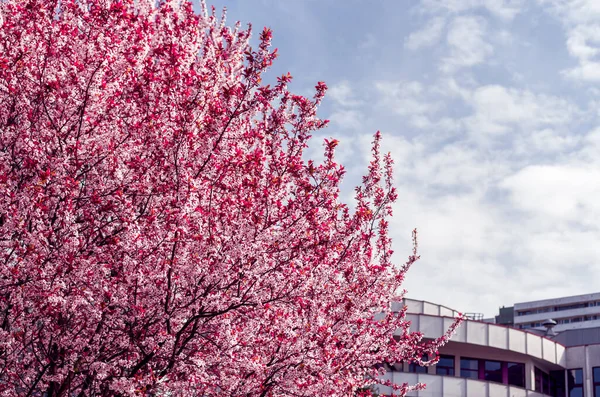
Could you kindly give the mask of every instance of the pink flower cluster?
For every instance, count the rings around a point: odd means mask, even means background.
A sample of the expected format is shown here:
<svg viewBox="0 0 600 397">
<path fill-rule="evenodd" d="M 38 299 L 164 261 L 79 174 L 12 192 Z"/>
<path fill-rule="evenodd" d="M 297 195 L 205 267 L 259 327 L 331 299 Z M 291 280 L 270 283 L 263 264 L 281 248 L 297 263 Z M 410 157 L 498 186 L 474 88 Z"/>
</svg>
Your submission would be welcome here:
<svg viewBox="0 0 600 397">
<path fill-rule="evenodd" d="M 377 363 L 413 360 L 445 343 L 458 322 L 440 339 L 425 343 L 419 334 L 411 333 L 403 312 L 392 312 L 391 305 L 402 298 L 399 288 L 406 271 L 417 258 L 416 249 L 404 266 L 392 264 L 387 222 L 396 193 L 392 185 L 392 159 L 379 153 L 380 135 L 375 136 L 372 161 L 357 194 L 353 212 L 339 200 L 339 185 L 345 169 L 334 161 L 335 140 L 325 141 L 325 161 L 320 164 L 302 159 L 312 132 L 327 125 L 315 115 L 327 87 L 319 82 L 312 100 L 287 91 L 290 75 L 281 76 L 273 86 L 261 85 L 261 76 L 277 56 L 270 48 L 271 32 L 265 28 L 256 51 L 249 47 L 250 29 L 229 28 L 205 8 L 197 15 L 189 2 L 174 0 L 8 0 L 0 4 L 0 394 L 7 396 L 132 396 L 136 395 L 209 396 L 346 396 L 377 382 Z M 403 393 L 408 385 L 395 385 Z"/>
</svg>

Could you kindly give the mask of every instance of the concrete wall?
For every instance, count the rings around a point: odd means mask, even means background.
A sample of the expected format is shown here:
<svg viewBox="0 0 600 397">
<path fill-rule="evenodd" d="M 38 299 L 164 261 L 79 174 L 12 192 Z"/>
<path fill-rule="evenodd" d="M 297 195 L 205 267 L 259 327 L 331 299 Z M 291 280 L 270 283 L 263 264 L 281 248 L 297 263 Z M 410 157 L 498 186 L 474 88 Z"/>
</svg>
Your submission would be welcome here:
<svg viewBox="0 0 600 397">
<path fill-rule="evenodd" d="M 520 316 L 515 315 L 514 320 L 515 325 L 534 322 L 543 322 L 548 319 L 552 319 L 557 320 L 557 319 L 595 315 L 600 314 L 600 306 L 591 307 L 574 309 L 552 312 L 538 313 Z M 575 323 L 559 324 L 554 328 L 558 330 L 560 326 L 566 326 L 569 328 L 575 328 L 569 326 L 585 325 L 585 324 L 597 322 L 599 320 L 592 320 L 588 321 L 584 321 Z"/>
<path fill-rule="evenodd" d="M 460 361 L 461 357 L 509 362 L 521 363 L 525 365 L 525 385 L 527 389 L 534 390 L 534 374 L 535 366 L 548 373 L 553 370 L 558 370 L 563 368 L 562 366 L 548 362 L 544 360 L 540 360 L 522 353 L 483 346 L 451 342 L 440 349 L 440 354 L 446 354 L 455 356 L 455 372 L 456 376 L 460 376 Z M 427 369 L 429 374 L 435 374 L 435 367 L 432 367 Z M 407 366 L 404 370 L 408 370 Z"/>
<path fill-rule="evenodd" d="M 561 345 L 543 337 L 522 331 L 493 324 L 471 321 L 465 321 L 452 338 L 453 342 L 483 346 L 524 354 L 545 361 L 550 364 L 565 365 L 565 348 Z M 454 319 L 422 314 L 407 314 L 407 320 L 411 321 L 410 331 L 418 331 L 423 333 L 426 338 L 436 338 L 442 335 L 452 323 Z"/>
<path fill-rule="evenodd" d="M 600 345 L 596 344 L 597 345 L 592 345 L 568 347 L 566 356 L 567 360 L 566 369 L 576 369 L 580 368 L 583 369 L 584 385 L 585 396 L 593 396 L 593 367 L 600 367 Z"/>
<path fill-rule="evenodd" d="M 387 378 L 399 384 L 406 382 L 410 384 L 422 383 L 426 383 L 426 389 L 421 391 L 411 392 L 407 396 L 416 397 L 439 397 L 443 396 L 450 397 L 548 397 L 533 391 L 511 386 L 470 379 L 422 374 L 394 373 Z M 391 388 L 382 386 L 379 390 L 381 394 L 391 394 Z"/>
<path fill-rule="evenodd" d="M 581 329 L 575 329 L 566 331 L 561 333 L 552 339 L 557 342 L 567 347 L 572 346 L 600 344 L 600 326 L 595 328 Z"/>
<path fill-rule="evenodd" d="M 410 299 L 404 299 L 403 304 L 407 306 L 407 313 L 416 314 L 425 314 L 437 316 L 456 317 L 458 316 L 459 312 L 455 310 L 442 305 L 435 304 L 430 302 Z M 397 305 L 398 306 L 392 307 L 396 310 L 399 310 L 401 306 Z"/>
<path fill-rule="evenodd" d="M 594 293 L 592 294 L 588 294 L 566 297 L 550 299 L 517 303 L 516 302 L 514 306 L 515 312 L 519 310 L 525 310 L 534 308 L 538 308 L 564 305 L 573 304 L 591 301 L 600 301 L 600 293 Z"/>
</svg>

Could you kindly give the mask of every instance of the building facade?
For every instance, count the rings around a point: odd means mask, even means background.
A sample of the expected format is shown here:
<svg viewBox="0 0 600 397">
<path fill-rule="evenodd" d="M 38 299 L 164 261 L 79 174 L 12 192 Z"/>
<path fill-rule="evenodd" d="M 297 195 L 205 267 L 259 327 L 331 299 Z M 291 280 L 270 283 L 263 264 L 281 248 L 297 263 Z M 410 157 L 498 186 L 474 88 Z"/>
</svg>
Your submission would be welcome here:
<svg viewBox="0 0 600 397">
<path fill-rule="evenodd" d="M 494 319 L 496 324 L 506 325 L 507 326 L 514 327 L 514 306 L 510 306 L 512 307 L 502 307 L 499 309 L 499 313 Z"/>
<path fill-rule="evenodd" d="M 413 384 L 421 382 L 427 385 L 426 390 L 411 393 L 409 396 L 436 397 L 537 397 L 545 396 L 566 397 L 600 397 L 600 327 L 595 337 L 588 329 L 586 335 L 580 335 L 583 330 L 575 330 L 570 334 L 560 333 L 552 338 L 515 328 L 473 320 L 466 320 L 449 343 L 440 349 L 440 360 L 436 366 L 424 367 L 409 363 L 398 363 L 388 366 L 384 378 L 398 384 L 406 383 Z M 453 322 L 456 311 L 443 306 L 422 301 L 406 300 L 407 319 L 411 321 L 411 331 L 421 331 L 426 339 L 440 337 Z M 381 386 L 378 392 L 385 395 L 392 394 L 391 388 Z M 582 341 L 594 343 L 577 344 Z"/>
<path fill-rule="evenodd" d="M 544 330 L 543 324 L 545 320 L 551 319 L 558 322 L 554 330 L 559 332 L 571 329 L 600 327 L 600 293 L 582 295 L 526 302 L 518 303 L 514 304 L 514 327 L 521 329 L 535 329 Z"/>
</svg>

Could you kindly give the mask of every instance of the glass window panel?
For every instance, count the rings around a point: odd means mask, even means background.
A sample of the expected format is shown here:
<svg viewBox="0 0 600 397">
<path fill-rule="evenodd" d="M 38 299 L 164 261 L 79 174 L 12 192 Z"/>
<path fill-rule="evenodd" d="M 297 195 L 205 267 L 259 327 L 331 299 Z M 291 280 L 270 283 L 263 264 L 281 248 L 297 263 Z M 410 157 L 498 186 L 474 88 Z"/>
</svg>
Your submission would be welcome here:
<svg viewBox="0 0 600 397">
<path fill-rule="evenodd" d="M 439 375 L 454 376 L 454 368 L 442 367 L 436 367 L 436 374 Z"/>
<path fill-rule="evenodd" d="M 485 372 L 484 377 L 485 380 L 495 382 L 502 383 L 502 374 L 501 370 L 499 371 Z"/>
<path fill-rule="evenodd" d="M 440 356 L 440 358 L 437 364 L 438 366 L 449 367 L 454 367 L 454 357 L 452 356 Z"/>
<path fill-rule="evenodd" d="M 496 371 L 501 370 L 501 362 L 493 361 L 485 361 L 485 370 L 488 371 Z"/>
<path fill-rule="evenodd" d="M 599 383 L 600 383 L 600 367 L 597 367 L 593 368 L 593 381 Z"/>
<path fill-rule="evenodd" d="M 548 394 L 550 393 L 550 389 L 549 376 L 547 373 L 543 373 L 542 375 L 542 379 L 543 383 L 542 388 L 544 394 Z"/>
<path fill-rule="evenodd" d="M 461 358 L 461 369 L 467 369 L 474 370 L 478 370 L 478 360 L 475 359 Z"/>
<path fill-rule="evenodd" d="M 414 373 L 427 373 L 427 367 L 421 366 L 415 363 L 410 363 L 409 366 L 409 372 Z"/>
<path fill-rule="evenodd" d="M 454 376 L 454 356 L 442 355 L 439 360 L 436 366 L 436 374 L 450 376 Z"/>
<path fill-rule="evenodd" d="M 594 397 L 600 397 L 600 385 L 596 385 L 594 388 Z"/>
<path fill-rule="evenodd" d="M 543 384 L 543 375 L 544 373 L 539 368 L 535 367 L 534 373 L 535 377 L 535 391 L 540 392 L 542 392 Z"/>
<path fill-rule="evenodd" d="M 478 371 L 471 370 L 467 370 L 461 369 L 461 377 L 466 378 L 478 379 Z"/>
<path fill-rule="evenodd" d="M 484 361 L 484 380 L 502 383 L 502 363 L 497 361 Z"/>
<path fill-rule="evenodd" d="M 461 358 L 461 377 L 476 379 L 480 378 L 479 377 L 479 360 L 475 359 L 465 358 Z"/>
<path fill-rule="evenodd" d="M 583 397 L 583 388 L 580 386 L 572 388 L 569 392 L 569 397 Z"/>
<path fill-rule="evenodd" d="M 566 395 L 565 390 L 566 389 L 565 384 L 565 373 L 562 369 L 557 371 L 550 371 L 551 391 L 552 396 L 561 396 L 561 397 Z"/>
<path fill-rule="evenodd" d="M 427 367 L 421 366 L 414 362 L 409 363 L 409 367 L 408 371 L 412 373 L 427 373 Z M 428 359 L 427 355 L 425 353 L 421 358 L 422 361 L 427 361 Z"/>
<path fill-rule="evenodd" d="M 569 379 L 571 384 L 574 385 L 578 385 L 583 384 L 583 373 L 582 369 L 571 369 L 573 370 L 569 370 Z"/>
<path fill-rule="evenodd" d="M 508 380 L 508 384 L 520 387 L 525 387 L 524 376 L 524 364 L 520 363 L 511 363 L 507 363 Z"/>
</svg>

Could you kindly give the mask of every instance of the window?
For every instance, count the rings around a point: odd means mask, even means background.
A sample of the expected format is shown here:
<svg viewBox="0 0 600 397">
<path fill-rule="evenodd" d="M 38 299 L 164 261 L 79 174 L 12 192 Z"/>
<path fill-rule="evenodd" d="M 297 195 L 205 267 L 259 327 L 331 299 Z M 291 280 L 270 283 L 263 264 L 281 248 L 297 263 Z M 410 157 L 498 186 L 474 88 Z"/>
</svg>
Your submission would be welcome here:
<svg viewBox="0 0 600 397">
<path fill-rule="evenodd" d="M 593 370 L 593 383 L 594 397 L 600 397 L 600 367 L 594 367 Z"/>
<path fill-rule="evenodd" d="M 508 384 L 520 387 L 525 387 L 525 368 L 524 364 L 520 363 L 513 363 L 509 362 L 507 365 L 508 380 Z"/>
<path fill-rule="evenodd" d="M 498 361 L 492 361 L 486 360 L 484 363 L 484 380 L 502 383 L 502 363 Z"/>
<path fill-rule="evenodd" d="M 436 366 L 436 375 L 444 375 L 453 376 L 455 375 L 454 366 L 455 361 L 453 356 L 445 355 L 441 355 L 439 360 Z"/>
<path fill-rule="evenodd" d="M 550 394 L 550 379 L 549 374 L 543 371 L 536 367 L 535 368 L 534 374 L 535 376 L 535 391 L 546 394 Z"/>
<path fill-rule="evenodd" d="M 550 394 L 550 378 L 548 373 L 543 373 L 542 376 L 543 385 L 542 386 L 544 395 L 545 394 Z"/>
<path fill-rule="evenodd" d="M 554 308 L 556 312 L 557 311 L 560 311 L 576 309 L 588 307 L 588 305 L 587 303 L 583 303 L 581 304 L 577 304 L 562 306 L 558 306 Z"/>
<path fill-rule="evenodd" d="M 421 366 L 417 363 L 412 361 L 409 365 L 408 372 L 415 373 L 427 373 L 427 367 Z M 427 355 L 422 355 L 422 360 L 426 361 L 428 360 Z"/>
<path fill-rule="evenodd" d="M 568 397 L 584 397 L 583 384 L 583 369 L 572 369 L 567 371 L 568 383 Z"/>
<path fill-rule="evenodd" d="M 565 378 L 565 370 L 558 370 L 556 371 L 551 371 L 550 373 L 551 391 L 551 395 L 558 397 L 558 396 L 563 397 L 566 395 Z"/>
<path fill-rule="evenodd" d="M 403 372 L 403 363 L 401 362 L 397 362 L 391 365 L 391 370 L 397 372 Z"/>
<path fill-rule="evenodd" d="M 476 359 L 465 358 L 461 358 L 461 364 L 460 368 L 461 368 L 460 376 L 466 378 L 479 379 L 479 361 Z"/>
<path fill-rule="evenodd" d="M 525 365 L 521 363 L 507 362 L 490 360 L 467 358 L 460 358 L 460 376 L 464 378 L 476 379 L 512 385 L 525 388 Z M 547 394 L 550 388 L 549 376 L 536 368 L 539 373 L 540 391 L 546 390 Z M 447 356 L 452 358 L 452 364 L 455 357 Z M 445 374 L 438 371 L 438 374 Z"/>
</svg>

